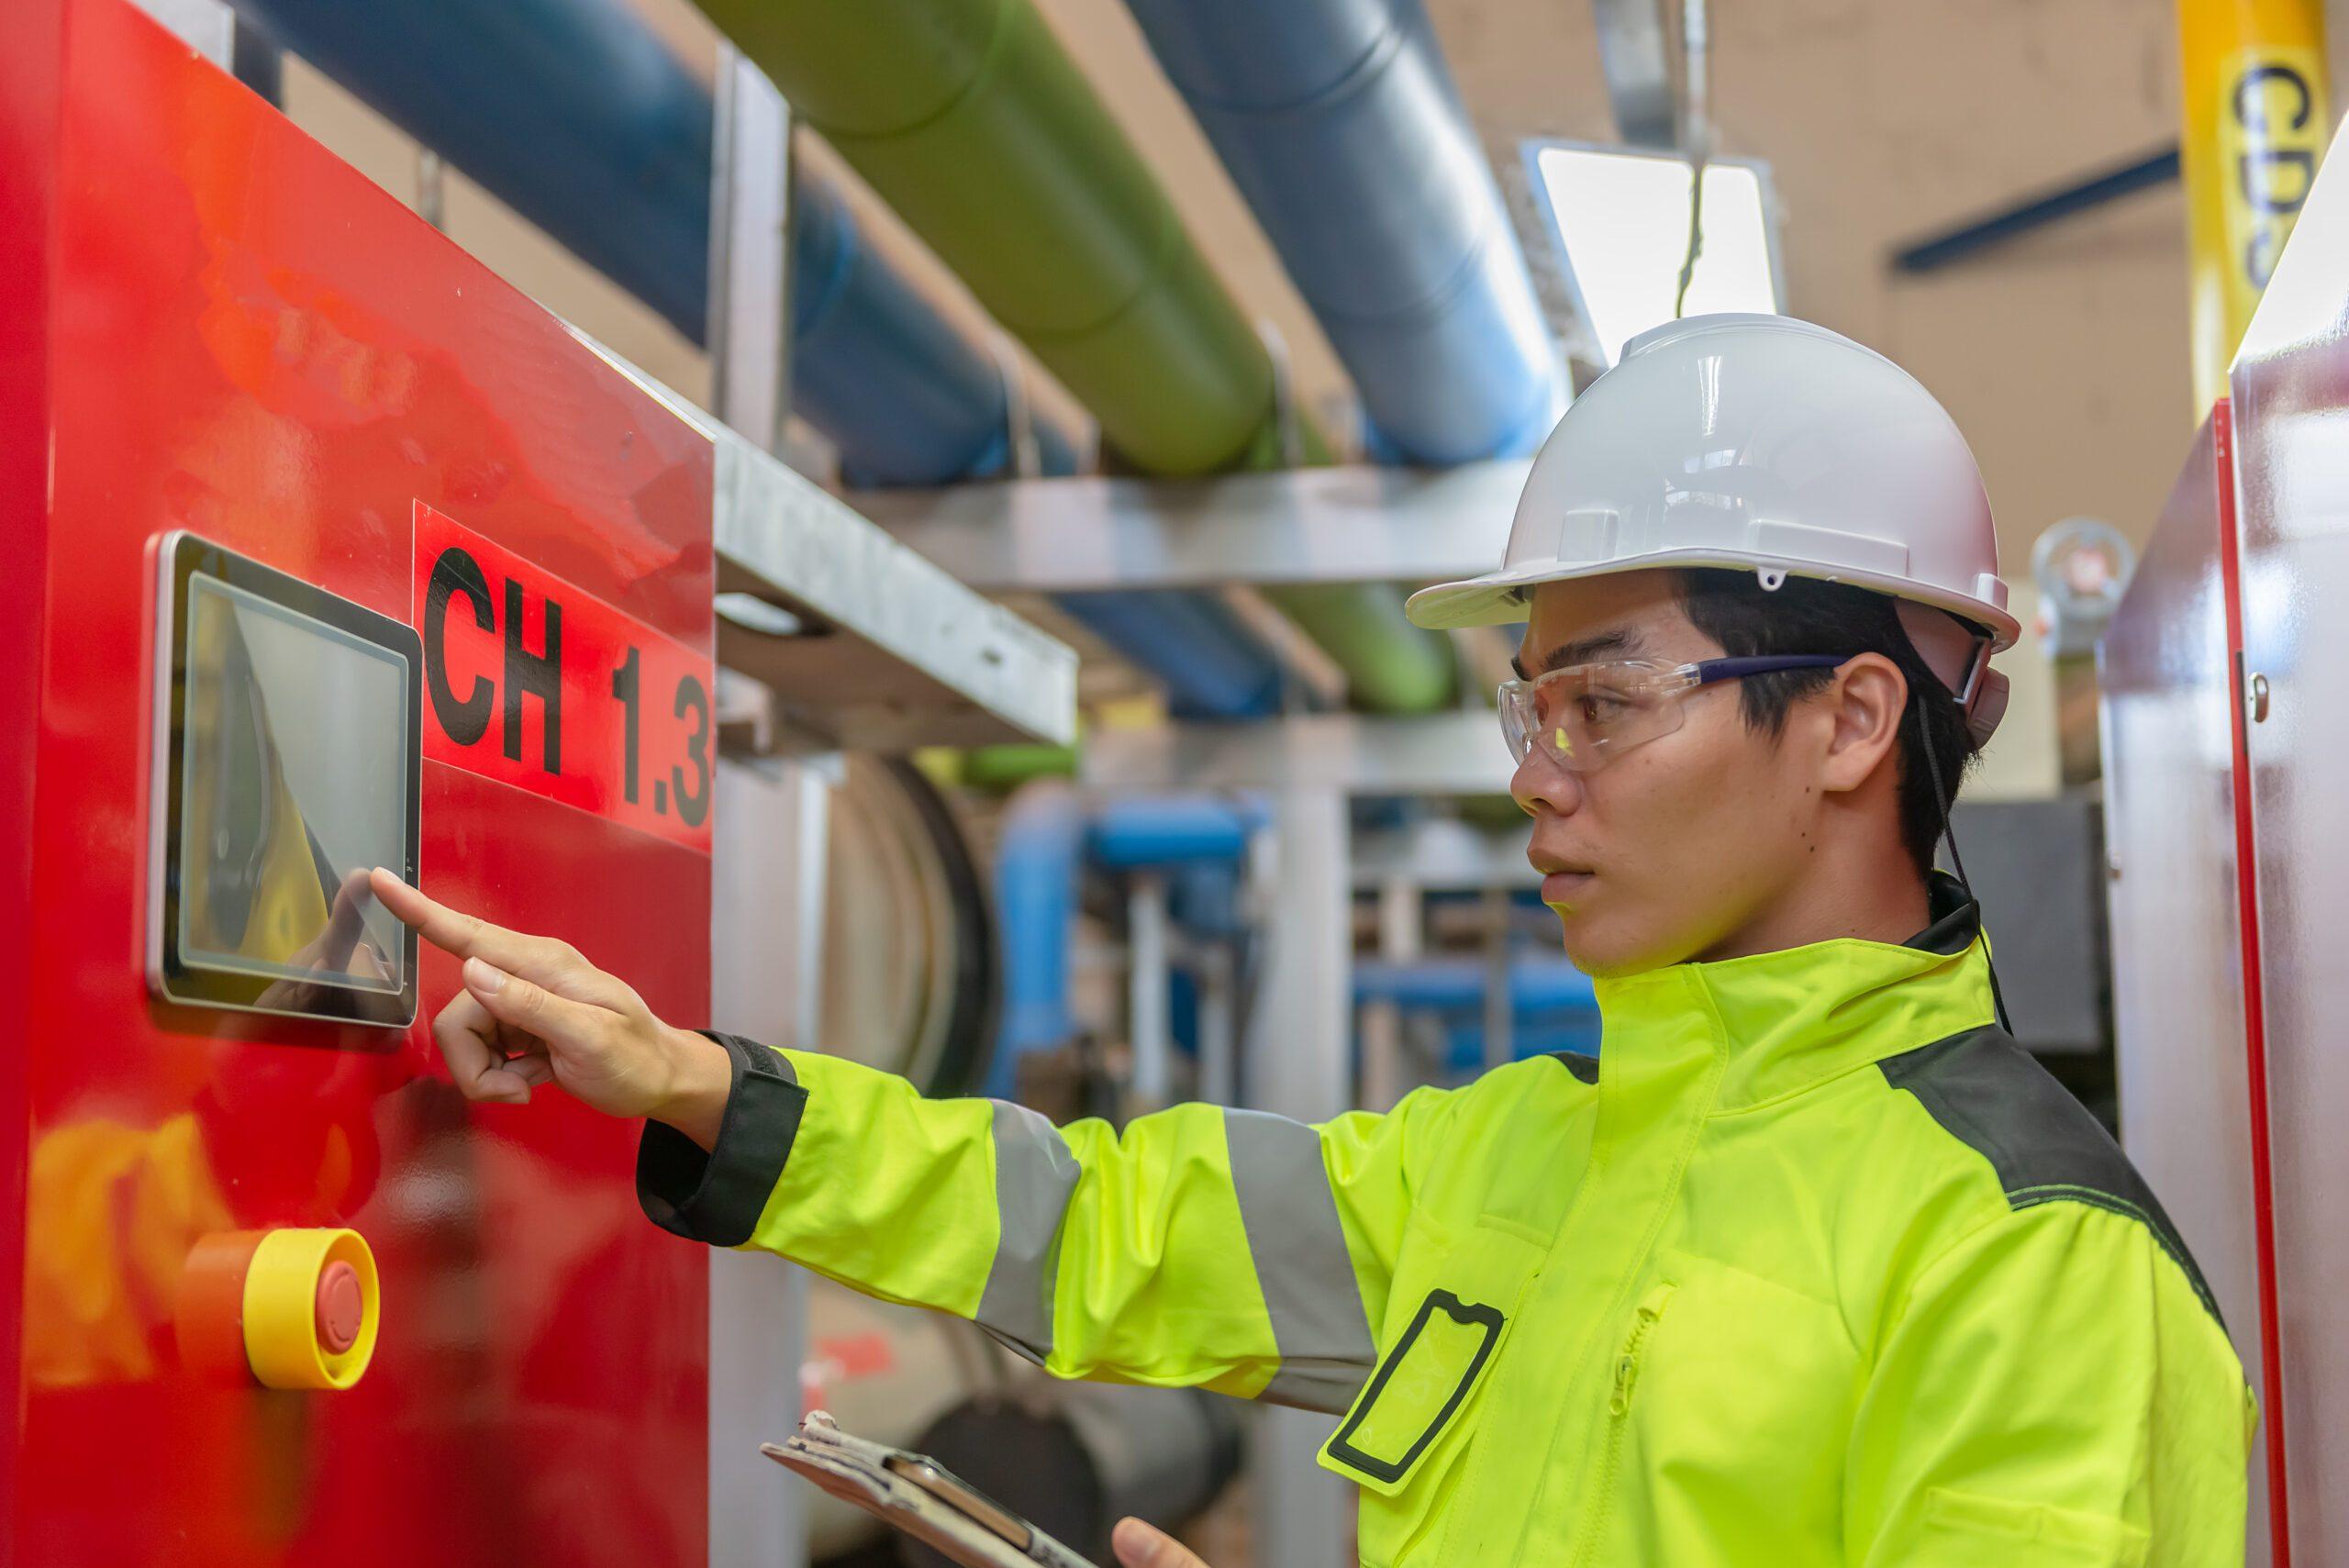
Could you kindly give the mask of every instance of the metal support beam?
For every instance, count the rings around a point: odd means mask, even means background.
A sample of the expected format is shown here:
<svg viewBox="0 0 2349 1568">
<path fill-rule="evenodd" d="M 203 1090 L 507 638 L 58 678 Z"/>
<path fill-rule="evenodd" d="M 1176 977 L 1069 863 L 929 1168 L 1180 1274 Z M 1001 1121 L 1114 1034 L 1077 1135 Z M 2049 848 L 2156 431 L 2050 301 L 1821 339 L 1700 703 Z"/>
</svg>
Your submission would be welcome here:
<svg viewBox="0 0 2349 1568">
<path fill-rule="evenodd" d="M 1390 999 L 1368 1001 L 1361 1009 L 1359 1022 L 1362 1075 L 1361 1100 L 1365 1108 L 1383 1112 L 1391 1108 L 1406 1092 L 1400 1007 Z M 1378 883 L 1378 949 L 1380 959 L 1397 965 L 1417 960 L 1422 954 L 1423 915 L 1420 885 L 1399 874 Z M 1357 887 L 1363 882 L 1357 866 L 1354 875 Z"/>
<path fill-rule="evenodd" d="M 1207 1103 L 1229 1105 L 1235 1102 L 1237 1072 L 1236 984 L 1234 954 L 1230 943 L 1219 940 L 1208 943 L 1197 955 L 1199 992 L 1198 1018 L 1199 1082 L 1197 1098 Z"/>
<path fill-rule="evenodd" d="M 2166 183 L 2180 177 L 2180 150 L 2175 145 L 2025 198 L 1934 233 L 1908 241 L 1892 252 L 1894 269 L 1913 274 L 1935 271 L 1980 251 L 2143 190 Z"/>
<path fill-rule="evenodd" d="M 721 764 L 712 893 L 712 1016 L 721 1029 L 807 1050 L 818 1045 L 830 786 L 818 767 L 729 760 Z M 789 117 L 778 92 L 729 45 L 721 44 L 717 89 L 709 284 L 712 406 L 729 428 L 719 449 L 774 467 L 787 413 L 787 212 Z M 756 1445 L 795 1423 L 802 1403 L 798 1374 L 808 1336 L 808 1275 L 778 1259 L 712 1249 L 708 1282 L 708 1563 L 760 1568 L 802 1568 L 808 1557 L 805 1489 L 778 1488 Z M 727 491 L 718 490 L 713 524 L 721 534 L 728 525 Z"/>
<path fill-rule="evenodd" d="M 1275 795 L 1269 840 L 1272 854 L 1263 980 L 1246 1033 L 1246 1099 L 1249 1106 L 1316 1123 L 1340 1115 L 1352 1105 L 1349 1057 L 1351 934 L 1347 804 L 1342 791 L 1327 784 L 1307 784 Z M 1254 1491 L 1254 1561 L 1285 1568 L 1334 1568 L 1352 1560 L 1348 1515 L 1353 1490 L 1317 1464 L 1316 1451 L 1335 1429 L 1334 1419 L 1303 1411 L 1264 1407 L 1252 1434 L 1251 1464 Z"/>
<path fill-rule="evenodd" d="M 173 33 L 202 57 L 226 71 L 233 67 L 237 27 L 234 13 L 223 0 L 134 0 L 139 8 Z"/>
<path fill-rule="evenodd" d="M 789 110 L 774 84 L 730 44 L 721 40 L 716 78 L 709 297 L 712 406 L 729 425 L 763 452 L 780 452 L 788 401 L 788 236 L 791 135 Z"/>
<path fill-rule="evenodd" d="M 1075 652 L 1011 612 L 980 596 L 877 529 L 829 493 L 728 431 L 718 429 L 716 531 L 720 594 L 743 593 L 790 612 L 802 625 L 783 636 L 721 619 L 719 661 L 763 682 L 806 728 L 843 748 L 884 751 L 1021 740 L 1065 743 L 1075 737 Z"/>
<path fill-rule="evenodd" d="M 1324 788 L 1344 795 L 1450 795 L 1506 794 L 1513 768 L 1492 713 L 1477 707 L 1402 718 L 1348 715 L 1306 715 L 1251 725 L 1175 724 L 1132 729 L 1101 728 L 1087 735 L 1080 763 L 1082 782 L 1089 787 L 1119 791 Z"/>
<path fill-rule="evenodd" d="M 236 20 L 229 58 L 229 68 L 236 78 L 274 107 L 284 109 L 283 49 L 272 34 L 241 15 Z"/>
<path fill-rule="evenodd" d="M 829 784 L 816 767 L 727 759 L 718 767 L 713 873 L 711 1019 L 718 1029 L 801 1047 L 815 1046 L 821 977 Z M 708 1503 L 709 1563 L 754 1568 L 796 1568 L 806 1562 L 805 1488 L 781 1485 L 756 1446 L 794 1424 L 801 1403 L 798 1374 L 806 1335 L 807 1275 L 772 1255 L 710 1249 L 709 1266 Z"/>
<path fill-rule="evenodd" d="M 977 595 L 871 524 L 848 505 L 582 332 L 580 339 L 711 439 L 715 447 L 715 537 L 719 607 L 718 662 L 773 689 L 785 718 L 819 750 L 904 751 L 925 745 L 978 745 L 1034 739 L 1064 745 L 1075 735 L 1075 651 L 1012 612 Z"/>
<path fill-rule="evenodd" d="M 1167 885 L 1163 875 L 1141 872 L 1130 877 L 1128 894 L 1129 1029 L 1131 1057 L 1130 1091 L 1133 1110 L 1140 1115 L 1165 1107 L 1171 1101 L 1170 1066 L 1172 1054 L 1170 990 L 1171 936 Z"/>
<path fill-rule="evenodd" d="M 1485 573 L 1501 558 L 1530 463 L 1512 460 L 1474 463 L 1439 472 L 1350 465 L 1237 475 L 1207 481 L 1070 478 L 959 486 L 938 491 L 873 491 L 852 497 L 863 513 L 959 580 L 983 592 L 1085 593 L 1125 589 L 1217 587 L 1233 582 L 1267 585 L 1360 582 L 1429 582 Z"/>
<path fill-rule="evenodd" d="M 1336 708 L 1344 706 L 1350 684 L 1344 669 L 1253 587 L 1237 584 L 1221 588 L 1217 596 L 1245 628 L 1273 651 L 1287 673 L 1291 687 L 1285 707 Z"/>
<path fill-rule="evenodd" d="M 1667 0 L 1592 0 L 1603 75 L 1621 139 L 1635 145 L 1669 150 L 1678 145 L 1679 114 L 1672 65 L 1672 30 L 1665 14 Z"/>
</svg>

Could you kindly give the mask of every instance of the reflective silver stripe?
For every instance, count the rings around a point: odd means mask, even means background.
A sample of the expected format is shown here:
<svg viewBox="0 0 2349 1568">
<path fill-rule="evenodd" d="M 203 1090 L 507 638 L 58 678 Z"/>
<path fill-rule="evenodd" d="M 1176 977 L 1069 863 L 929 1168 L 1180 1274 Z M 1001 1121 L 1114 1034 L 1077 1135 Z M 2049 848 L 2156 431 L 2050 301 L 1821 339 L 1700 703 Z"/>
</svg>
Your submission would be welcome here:
<svg viewBox="0 0 2349 1568">
<path fill-rule="evenodd" d="M 1081 1169 L 1062 1134 L 1046 1118 L 1024 1106 L 992 1101 L 999 1241 L 975 1317 L 979 1325 L 1023 1356 L 1041 1363 L 1052 1345 L 1052 1306 L 1062 1225 Z"/>
<path fill-rule="evenodd" d="M 1259 1398 L 1330 1413 L 1341 1413 L 1349 1407 L 1374 1366 L 1375 1348 L 1321 1154 L 1319 1135 L 1311 1127 L 1264 1112 L 1226 1109 L 1224 1119 L 1235 1193 L 1282 1366 Z"/>
</svg>

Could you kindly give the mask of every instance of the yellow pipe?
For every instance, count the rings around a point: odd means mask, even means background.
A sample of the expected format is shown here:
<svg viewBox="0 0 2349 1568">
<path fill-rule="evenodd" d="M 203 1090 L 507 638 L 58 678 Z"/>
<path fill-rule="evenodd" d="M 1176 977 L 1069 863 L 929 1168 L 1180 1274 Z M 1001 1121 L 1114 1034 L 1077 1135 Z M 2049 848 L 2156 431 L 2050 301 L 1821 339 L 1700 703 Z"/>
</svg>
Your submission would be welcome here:
<svg viewBox="0 0 2349 1568">
<path fill-rule="evenodd" d="M 2193 373 L 2197 410 L 2203 411 L 2226 392 L 2229 365 L 2311 184 L 2330 128 L 2325 77 L 2322 0 L 2180 0 L 2183 129 L 2181 154 L 2188 206 Z"/>
</svg>

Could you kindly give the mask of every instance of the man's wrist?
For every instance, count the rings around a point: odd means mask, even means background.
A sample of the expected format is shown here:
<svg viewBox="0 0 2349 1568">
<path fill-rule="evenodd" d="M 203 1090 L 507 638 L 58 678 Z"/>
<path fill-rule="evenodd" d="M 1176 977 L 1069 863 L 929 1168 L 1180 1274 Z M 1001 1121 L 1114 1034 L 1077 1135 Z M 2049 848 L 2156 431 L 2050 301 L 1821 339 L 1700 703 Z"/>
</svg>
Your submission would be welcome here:
<svg viewBox="0 0 2349 1568">
<path fill-rule="evenodd" d="M 705 1036 L 689 1030 L 670 1029 L 671 1084 L 669 1093 L 650 1118 L 673 1127 L 707 1152 L 715 1151 L 733 1083 L 733 1062 L 728 1049 Z"/>
</svg>

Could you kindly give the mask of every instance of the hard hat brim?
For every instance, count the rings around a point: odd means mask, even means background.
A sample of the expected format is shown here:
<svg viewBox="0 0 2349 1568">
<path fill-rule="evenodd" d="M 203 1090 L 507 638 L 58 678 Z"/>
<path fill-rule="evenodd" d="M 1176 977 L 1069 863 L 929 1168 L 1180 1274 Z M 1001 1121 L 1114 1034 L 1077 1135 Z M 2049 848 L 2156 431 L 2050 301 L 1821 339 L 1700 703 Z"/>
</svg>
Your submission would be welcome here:
<svg viewBox="0 0 2349 1568">
<path fill-rule="evenodd" d="M 1782 573 L 1787 575 L 1842 583 L 1939 608 L 1984 628 L 1992 637 L 1994 651 L 2007 650 L 2020 639 L 2021 624 L 2005 608 L 1978 598 L 1936 589 L 1909 579 L 1843 567 L 1828 570 L 1818 563 L 1736 550 L 1679 550 L 1578 563 L 1547 562 L 1425 587 L 1408 596 L 1406 608 L 1410 622 L 1423 628 L 1440 630 L 1515 623 L 1526 619 L 1531 590 L 1542 584 L 1586 579 L 1651 569 L 1717 568 Z"/>
</svg>

